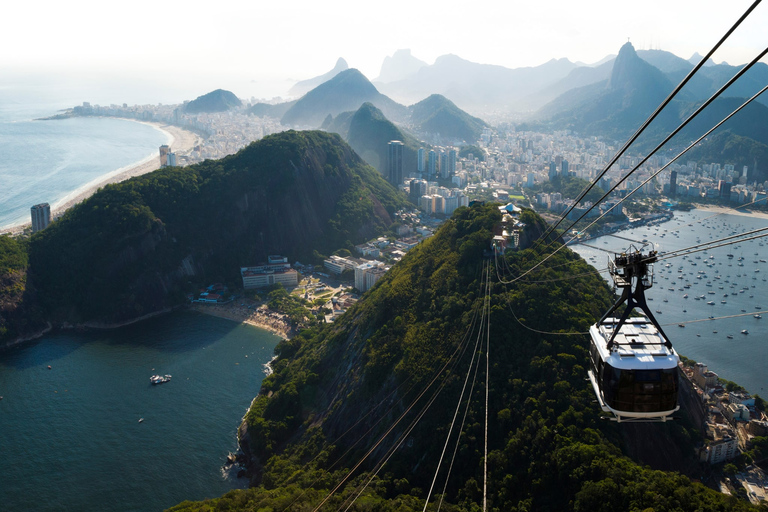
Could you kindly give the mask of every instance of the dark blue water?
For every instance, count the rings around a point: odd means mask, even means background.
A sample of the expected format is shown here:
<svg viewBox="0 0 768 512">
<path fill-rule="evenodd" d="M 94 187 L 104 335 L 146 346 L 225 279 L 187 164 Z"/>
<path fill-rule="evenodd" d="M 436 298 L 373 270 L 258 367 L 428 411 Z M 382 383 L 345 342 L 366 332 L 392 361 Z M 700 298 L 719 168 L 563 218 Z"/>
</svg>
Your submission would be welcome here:
<svg viewBox="0 0 768 512">
<path fill-rule="evenodd" d="M 654 265 L 654 285 L 646 294 L 650 308 L 680 354 L 705 364 L 721 377 L 738 383 L 754 393 L 768 398 L 768 312 L 768 263 L 759 260 L 768 260 L 768 239 L 761 239 L 661 261 Z M 637 240 L 636 247 L 641 248 L 643 239 L 654 245 L 643 248 L 644 252 L 654 248 L 661 254 L 768 226 L 768 220 L 760 217 L 727 214 L 717 215 L 710 211 L 694 210 L 690 212 L 676 212 L 673 220 L 662 224 L 616 233 L 622 237 Z M 572 247 L 597 268 L 607 268 L 608 254 L 603 251 L 579 245 Z M 590 246 L 613 251 L 627 250 L 630 241 L 607 235 L 588 242 Z M 761 320 L 753 317 L 758 313 L 763 314 Z M 744 329 L 750 334 L 740 334 Z"/>
<path fill-rule="evenodd" d="M 6 511 L 55 510 L 151 511 L 164 509 L 186 499 L 197 500 L 221 495 L 234 487 L 244 487 L 248 483 L 221 469 L 227 453 L 236 449 L 236 430 L 253 397 L 257 394 L 264 375 L 264 364 L 270 360 L 279 338 L 265 331 L 218 318 L 183 311 L 115 331 L 54 334 L 0 354 L 0 444 L 0 508 Z M 154 374 L 172 374 L 171 382 L 152 387 L 148 379 Z"/>
</svg>

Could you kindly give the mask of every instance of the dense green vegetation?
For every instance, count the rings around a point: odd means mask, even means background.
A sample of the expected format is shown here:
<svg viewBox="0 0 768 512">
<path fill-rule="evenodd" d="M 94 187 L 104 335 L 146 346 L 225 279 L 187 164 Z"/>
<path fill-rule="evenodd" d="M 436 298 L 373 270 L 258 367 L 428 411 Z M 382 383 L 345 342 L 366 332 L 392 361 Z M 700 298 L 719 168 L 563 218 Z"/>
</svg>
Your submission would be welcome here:
<svg viewBox="0 0 768 512">
<path fill-rule="evenodd" d="M 470 153 L 475 158 L 479 158 L 477 159 L 481 161 L 485 161 L 485 151 L 478 146 L 473 144 L 466 145 L 460 146 L 459 151 L 459 157 L 464 158 L 468 158 Z"/>
<path fill-rule="evenodd" d="M 0 237 L 0 274 L 6 274 L 11 272 L 25 270 L 27 266 L 28 260 L 25 241 L 18 240 L 6 235 Z"/>
<path fill-rule="evenodd" d="M 325 255 L 340 247 L 350 247 L 386 230 L 392 222 L 390 214 L 405 205 L 405 197 L 383 180 L 377 171 L 364 163 L 338 136 L 326 133 L 289 131 L 267 137 L 224 159 L 183 168 L 167 168 L 114 185 L 109 185 L 65 214 L 63 218 L 32 237 L 29 249 L 29 277 L 39 292 L 40 302 L 51 320 L 77 322 L 92 320 L 109 322 L 133 318 L 180 303 L 194 284 L 225 283 L 233 287 L 239 286 L 239 267 L 265 261 L 268 254 L 284 254 L 292 260 L 311 261 L 316 250 Z"/>
<path fill-rule="evenodd" d="M 386 118 L 382 112 L 370 103 L 364 103 L 349 119 L 348 130 L 342 134 L 356 152 L 367 162 L 385 175 L 387 171 L 388 159 L 388 143 L 393 140 L 398 140 L 404 143 L 403 154 L 403 164 L 406 175 L 417 169 L 418 150 L 422 145 L 411 135 L 403 131 Z"/>
<path fill-rule="evenodd" d="M 270 310 L 287 315 L 292 325 L 297 326 L 305 327 L 314 322 L 314 317 L 308 309 L 310 305 L 309 301 L 300 297 L 292 295 L 281 285 L 277 285 L 267 293 L 267 304 Z"/>
<path fill-rule="evenodd" d="M 695 160 L 701 163 L 717 162 L 734 165 L 736 169 L 741 169 L 746 165 L 749 169 L 749 182 L 756 181 L 761 182 L 768 178 L 768 145 L 758 142 L 752 138 L 738 135 L 730 132 L 719 132 L 707 138 L 707 142 L 696 147 L 687 155 L 691 160 Z"/>
<path fill-rule="evenodd" d="M 23 239 L 17 239 L 7 236 L 0 236 L 0 342 L 13 339 L 28 330 L 40 328 L 42 324 L 34 307 L 30 307 L 28 303 L 33 302 L 31 291 L 27 289 L 27 269 L 28 265 L 27 240 Z"/>
<path fill-rule="evenodd" d="M 483 304 L 482 274 L 485 265 L 495 263 L 483 258 L 500 215 L 495 205 L 459 208 L 434 236 L 416 247 L 335 324 L 307 331 L 278 345 L 273 374 L 266 379 L 243 424 L 242 445 L 254 460 L 254 488 L 198 503 L 185 502 L 173 510 L 313 510 L 403 412 L 405 418 L 328 502 L 324 509 L 346 509 L 345 499 L 361 494 L 350 510 L 405 511 L 422 510 L 469 362 L 469 350 L 448 373 L 439 371 L 459 347 L 473 344 L 478 320 L 475 314 Z M 588 341 L 583 334 L 613 300 L 605 283 L 574 253 L 564 250 L 548 261 L 542 271 L 511 285 L 491 279 L 488 492 L 490 510 L 752 510 L 748 504 L 716 493 L 682 475 L 644 468 L 622 455 L 621 427 L 600 420 L 591 389 L 585 381 Z M 442 509 L 468 511 L 480 510 L 483 480 L 484 371 L 480 370 Z M 416 396 L 436 377 L 443 388 L 435 402 L 364 491 L 361 486 L 394 441 L 427 400 Z M 649 446 L 639 446 L 640 451 L 679 449 L 682 457 L 690 456 L 689 434 L 682 425 L 648 425 Z M 540 257 L 533 249 L 509 253 L 497 272 L 509 280 Z M 540 234 L 545 224 L 527 209 L 520 217 L 527 227 L 522 239 L 530 241 Z"/>
</svg>

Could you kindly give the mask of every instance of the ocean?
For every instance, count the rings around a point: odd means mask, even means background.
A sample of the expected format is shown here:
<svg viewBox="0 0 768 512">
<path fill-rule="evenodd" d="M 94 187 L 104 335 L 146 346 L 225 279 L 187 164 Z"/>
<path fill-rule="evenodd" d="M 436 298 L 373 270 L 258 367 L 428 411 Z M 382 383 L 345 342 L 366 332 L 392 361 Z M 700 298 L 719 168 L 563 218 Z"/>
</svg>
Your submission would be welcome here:
<svg viewBox="0 0 768 512">
<path fill-rule="evenodd" d="M 75 118 L 62 120 L 38 121 L 34 119 L 55 115 L 59 110 L 79 104 L 69 100 L 54 99 L 44 100 L 29 91 L 0 87 L 0 232 L 30 221 L 30 206 L 45 202 L 54 207 L 68 196 L 111 173 L 157 155 L 159 146 L 170 141 L 168 134 L 151 126 L 128 120 L 105 118 Z"/>
<path fill-rule="evenodd" d="M 751 392 L 768 399 L 768 239 L 750 241 L 657 262 L 654 266 L 654 285 L 646 294 L 649 306 L 679 354 L 705 364 L 722 378 L 738 383 Z M 689 212 L 676 212 L 673 219 L 660 225 L 643 227 L 597 238 L 572 248 L 599 270 L 607 268 L 608 251 L 625 252 L 632 244 L 646 252 L 657 249 L 660 254 L 723 238 L 734 234 L 768 226 L 768 219 L 745 215 L 719 214 L 704 210 L 693 210 Z M 756 313 L 764 318 L 755 318 Z"/>
<path fill-rule="evenodd" d="M 236 431 L 240 421 L 258 390 L 279 338 L 266 331 L 219 318 L 188 312 L 177 312 L 116 330 L 83 333 L 60 332 L 0 353 L 0 471 L 0 502 L 4 511 L 100 510 L 105 511 L 160 511 L 186 499 L 197 500 L 219 496 L 232 489 L 247 487 L 247 479 L 237 479 L 235 471 L 222 468 L 228 453 L 237 450 Z M 171 382 L 152 386 L 148 380 L 153 374 L 172 375 Z"/>
</svg>

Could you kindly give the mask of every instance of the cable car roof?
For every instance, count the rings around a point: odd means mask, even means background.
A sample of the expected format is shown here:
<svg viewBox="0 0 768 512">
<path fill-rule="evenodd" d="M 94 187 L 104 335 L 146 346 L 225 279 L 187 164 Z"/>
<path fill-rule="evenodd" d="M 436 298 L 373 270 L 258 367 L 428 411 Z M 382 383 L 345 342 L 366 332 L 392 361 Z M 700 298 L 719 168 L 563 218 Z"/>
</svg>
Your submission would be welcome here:
<svg viewBox="0 0 768 512">
<path fill-rule="evenodd" d="M 635 317 L 627 319 L 614 339 L 614 345 L 610 353 L 607 347 L 607 343 L 613 333 L 614 326 L 618 324 L 619 318 L 605 318 L 602 323 L 593 325 L 590 330 L 590 334 L 603 360 L 615 368 L 629 370 L 658 369 L 673 368 L 677 366 L 678 357 L 673 348 L 668 348 L 665 344 L 665 340 L 654 325 L 646 317 Z"/>
</svg>

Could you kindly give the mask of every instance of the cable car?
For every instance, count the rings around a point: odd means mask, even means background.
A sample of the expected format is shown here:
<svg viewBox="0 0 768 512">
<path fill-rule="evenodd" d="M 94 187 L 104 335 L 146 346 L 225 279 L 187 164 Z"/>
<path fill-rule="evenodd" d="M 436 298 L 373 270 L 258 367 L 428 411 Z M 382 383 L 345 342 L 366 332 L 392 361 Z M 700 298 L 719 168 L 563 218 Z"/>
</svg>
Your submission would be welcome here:
<svg viewBox="0 0 768 512">
<path fill-rule="evenodd" d="M 617 288 L 622 288 L 622 295 L 614 305 L 590 330 L 591 344 L 590 348 L 591 366 L 588 374 L 602 411 L 612 413 L 614 421 L 629 422 L 668 421 L 679 408 L 677 401 L 679 372 L 678 367 L 679 357 L 665 333 L 648 308 L 644 291 L 652 286 L 652 264 L 657 258 L 657 252 L 651 251 L 647 256 L 636 250 L 615 256 L 614 260 L 609 262 L 609 271 Z M 639 308 L 646 316 L 629 317 L 635 308 Z M 619 319 L 613 316 L 614 312 L 624 304 L 625 308 Z"/>
</svg>

